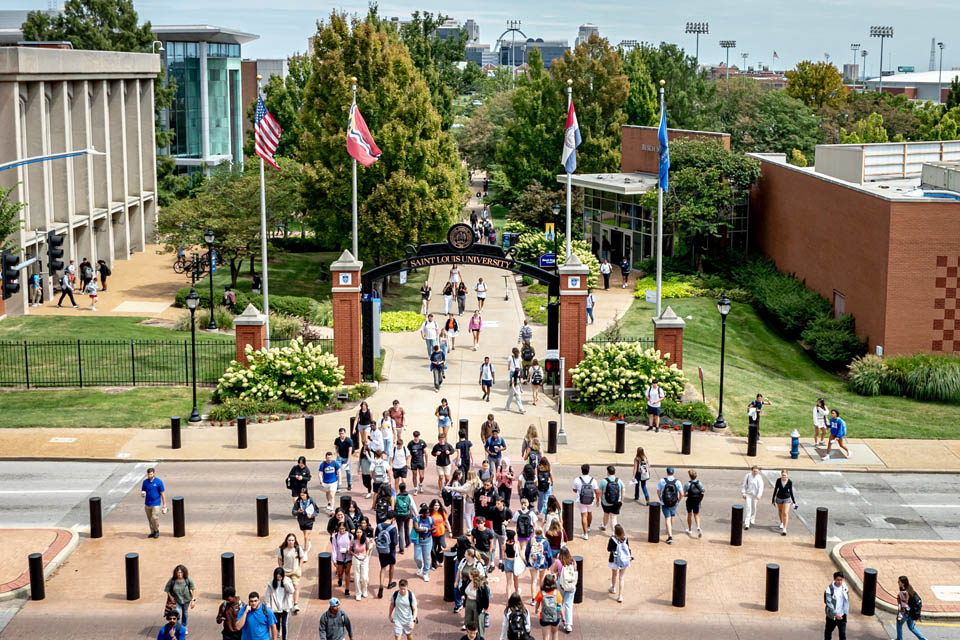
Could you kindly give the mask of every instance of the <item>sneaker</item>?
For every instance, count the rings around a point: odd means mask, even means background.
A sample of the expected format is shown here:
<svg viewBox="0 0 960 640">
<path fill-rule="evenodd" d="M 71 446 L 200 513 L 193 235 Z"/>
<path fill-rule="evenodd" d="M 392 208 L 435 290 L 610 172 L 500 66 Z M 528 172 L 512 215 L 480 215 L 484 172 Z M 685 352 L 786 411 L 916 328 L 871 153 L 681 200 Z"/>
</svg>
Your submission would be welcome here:
<svg viewBox="0 0 960 640">
<path fill-rule="evenodd" d="M 590 539 L 589 538 L 587 533 L 583 533 L 581 536 L 582 539 L 586 540 Z"/>
<path fill-rule="evenodd" d="M 692 532 L 691 529 L 687 528 L 685 532 L 688 536 L 692 536 Z"/>
<path fill-rule="evenodd" d="M 608 588 L 608 592 L 610 593 L 614 593 L 616 592 L 615 588 L 613 584 L 610 584 Z"/>
<path fill-rule="evenodd" d="M 750 526 L 749 524 L 745 524 L 744 527 L 745 530 L 749 530 Z"/>
<path fill-rule="evenodd" d="M 56 307 L 58 308 L 62 308 L 62 305 L 61 304 L 57 304 Z"/>
<path fill-rule="evenodd" d="M 425 573 L 424 575 L 423 573 L 423 578 L 424 582 L 430 582 L 429 575 Z"/>
<path fill-rule="evenodd" d="M 342 578 L 338 578 L 337 582 L 337 586 L 340 587 L 342 586 Z"/>
<path fill-rule="evenodd" d="M 655 427 L 655 433 L 659 433 L 660 430 L 659 427 Z"/>
<path fill-rule="evenodd" d="M 368 499 L 371 498 L 372 494 L 369 492 L 367 493 L 366 493 L 364 497 Z"/>
<path fill-rule="evenodd" d="M 624 602 L 623 601 L 623 599 L 622 595 L 619 595 L 617 598 L 617 602 L 620 603 Z"/>
<path fill-rule="evenodd" d="M 670 536 L 666 539 L 666 543 L 668 544 L 672 544 L 673 540 L 673 538 L 674 537 Z"/>
<path fill-rule="evenodd" d="M 785 530 L 784 529 L 781 533 L 782 536 L 786 536 L 787 535 L 787 531 Z"/>
<path fill-rule="evenodd" d="M 607 528 L 605 524 L 604 526 L 603 523 L 600 527 L 600 531 L 606 531 Z"/>
<path fill-rule="evenodd" d="M 466 630 L 465 623 L 461 625 L 461 630 Z"/>
<path fill-rule="evenodd" d="M 312 541 L 308 543 L 305 554 L 306 553 L 309 554 L 309 553 L 312 548 Z"/>
<path fill-rule="evenodd" d="M 383 595 L 384 587 L 381 585 L 378 590 L 377 594 L 377 598 L 380 599 L 382 599 Z"/>
<path fill-rule="evenodd" d="M 780 524 L 779 522 L 778 528 L 781 530 L 783 530 L 784 526 L 782 522 Z"/>
<path fill-rule="evenodd" d="M 299 604 L 294 604 L 293 610 L 294 614 L 296 614 L 300 611 L 300 607 Z"/>
<path fill-rule="evenodd" d="M 355 599 L 356 601 L 360 601 L 362 598 L 362 594 L 359 592 L 358 591 L 355 595 Z"/>
<path fill-rule="evenodd" d="M 422 576 L 422 569 L 417 568 L 416 575 L 418 576 Z"/>
<path fill-rule="evenodd" d="M 345 597 L 349 598 L 350 594 L 349 589 L 346 589 L 345 592 Z"/>
<path fill-rule="evenodd" d="M 77 305 L 73 305 L 74 310 L 75 309 L 77 309 L 80 307 Z"/>
<path fill-rule="evenodd" d="M 387 585 L 387 589 L 392 589 L 396 587 L 398 582 L 394 581 L 392 582 L 391 582 Z"/>
<path fill-rule="evenodd" d="M 654 429 L 653 428 L 652 426 L 651 426 L 647 426 L 649 427 L 645 430 L 648 431 L 648 432 Z"/>
<path fill-rule="evenodd" d="M 415 487 L 414 490 L 413 495 L 418 495 L 419 493 L 419 487 Z"/>
<path fill-rule="evenodd" d="M 701 528 L 698 527 L 697 530 L 698 538 L 702 538 L 702 532 Z"/>
</svg>

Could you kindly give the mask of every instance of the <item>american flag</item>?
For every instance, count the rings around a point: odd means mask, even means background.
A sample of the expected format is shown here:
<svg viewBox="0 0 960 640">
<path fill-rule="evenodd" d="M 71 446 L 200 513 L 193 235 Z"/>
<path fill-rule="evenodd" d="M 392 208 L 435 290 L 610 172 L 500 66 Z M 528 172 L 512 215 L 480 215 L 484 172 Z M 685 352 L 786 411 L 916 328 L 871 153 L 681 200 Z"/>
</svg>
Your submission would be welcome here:
<svg viewBox="0 0 960 640">
<path fill-rule="evenodd" d="M 254 127 L 255 131 L 255 151 L 263 160 L 275 168 L 280 169 L 273 157 L 278 145 L 281 132 L 281 128 L 265 106 L 262 96 L 258 96 L 258 101 L 256 106 Z"/>
</svg>

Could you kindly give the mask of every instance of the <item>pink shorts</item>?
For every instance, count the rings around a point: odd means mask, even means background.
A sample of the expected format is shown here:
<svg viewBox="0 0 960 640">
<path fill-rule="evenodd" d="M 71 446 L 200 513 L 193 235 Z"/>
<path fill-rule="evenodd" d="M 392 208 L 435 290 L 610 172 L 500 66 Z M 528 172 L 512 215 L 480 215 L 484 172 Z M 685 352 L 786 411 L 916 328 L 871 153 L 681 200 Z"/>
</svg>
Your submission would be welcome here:
<svg viewBox="0 0 960 640">
<path fill-rule="evenodd" d="M 584 504 L 577 502 L 578 507 L 581 514 L 591 512 L 593 508 L 594 504 Z"/>
</svg>

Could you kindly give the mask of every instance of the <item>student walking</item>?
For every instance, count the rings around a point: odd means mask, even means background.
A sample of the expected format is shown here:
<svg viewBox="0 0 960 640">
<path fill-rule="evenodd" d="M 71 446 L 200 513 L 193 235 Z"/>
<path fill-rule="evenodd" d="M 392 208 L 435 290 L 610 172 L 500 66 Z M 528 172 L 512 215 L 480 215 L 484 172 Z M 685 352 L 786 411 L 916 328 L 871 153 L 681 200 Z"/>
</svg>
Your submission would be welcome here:
<svg viewBox="0 0 960 640">
<path fill-rule="evenodd" d="M 452 282 L 447 282 L 444 286 L 442 290 L 444 305 L 444 314 L 448 316 L 451 312 L 456 285 Z"/>
<path fill-rule="evenodd" d="M 553 572 L 556 576 L 557 584 L 562 596 L 562 616 L 565 631 L 570 634 L 573 630 L 573 607 L 576 588 L 579 577 L 575 560 L 568 548 L 564 547 L 559 550 L 557 558 L 553 566 Z"/>
<path fill-rule="evenodd" d="M 792 481 L 789 477 L 788 471 L 783 469 L 773 488 L 772 501 L 777 507 L 780 522 L 779 528 L 783 536 L 787 536 L 787 530 L 791 505 L 794 510 L 798 508 L 794 494 Z"/>
<path fill-rule="evenodd" d="M 654 429 L 659 433 L 659 427 L 662 401 L 665 397 L 665 391 L 660 387 L 657 379 L 653 379 L 645 392 L 645 396 L 647 401 L 648 427 L 647 431 Z"/>
<path fill-rule="evenodd" d="M 341 604 L 339 599 L 335 597 L 329 600 L 329 608 L 321 617 L 319 623 L 319 640 L 353 640 L 354 637 L 351 622 L 346 613 L 341 610 Z"/>
<path fill-rule="evenodd" d="M 633 474 L 634 494 L 634 500 L 638 502 L 640 491 L 642 490 L 646 504 L 649 505 L 649 496 L 646 484 L 650 477 L 649 470 L 649 463 L 644 451 L 643 447 L 638 447 L 635 456 L 633 464 Z"/>
<path fill-rule="evenodd" d="M 479 349 L 479 342 L 480 332 L 482 328 L 482 318 L 479 310 L 475 310 L 469 321 L 468 327 L 473 337 L 473 350 L 476 351 Z"/>
<path fill-rule="evenodd" d="M 277 620 L 274 614 L 265 602 L 261 602 L 259 592 L 250 592 L 246 605 L 241 605 L 240 611 L 237 618 L 237 627 L 242 630 L 242 640 L 277 640 Z M 324 638 L 323 633 L 320 638 Z"/>
<path fill-rule="evenodd" d="M 541 582 L 547 569 L 551 566 L 553 559 L 553 555 L 549 542 L 544 535 L 544 529 L 538 525 L 534 529 L 534 536 L 527 541 L 524 557 L 526 566 L 530 569 L 531 577 L 531 594 L 535 593 L 537 587 Z"/>
<path fill-rule="evenodd" d="M 307 489 L 305 488 L 300 491 L 300 494 L 292 509 L 292 515 L 297 518 L 299 527 L 303 537 L 303 545 L 306 554 L 309 554 L 312 544 L 309 538 L 315 522 L 316 517 L 319 512 L 319 508 L 313 498 L 309 496 Z"/>
<path fill-rule="evenodd" d="M 446 435 L 442 432 L 438 436 L 438 441 L 431 450 L 431 455 L 436 459 L 435 464 L 438 476 L 438 489 L 442 491 L 445 485 L 451 480 L 452 474 L 452 457 L 454 453 L 454 449 L 446 440 Z"/>
<path fill-rule="evenodd" d="M 272 610 L 276 618 L 276 627 L 281 640 L 287 640 L 288 632 L 288 617 L 293 605 L 293 599 L 295 588 L 290 578 L 286 577 L 284 571 L 280 566 L 274 569 L 272 580 L 268 582 L 264 596 L 264 604 Z"/>
<path fill-rule="evenodd" d="M 898 594 L 897 635 L 897 640 L 902 640 L 902 629 L 905 623 L 910 631 L 920 640 L 926 640 L 925 636 L 916 628 L 916 622 L 921 618 L 922 603 L 921 599 L 910 583 L 907 576 L 899 576 L 898 581 L 899 592 Z"/>
<path fill-rule="evenodd" d="M 475 291 L 477 299 L 478 311 L 482 311 L 484 307 L 486 295 L 487 295 L 488 287 L 481 276 L 475 286 Z"/>
<path fill-rule="evenodd" d="M 432 290 L 429 282 L 424 282 L 420 289 L 421 301 L 421 305 L 420 314 L 426 316 L 428 313 L 429 303 L 432 296 Z"/>
<path fill-rule="evenodd" d="M 433 522 L 426 504 L 421 504 L 417 516 L 413 519 L 412 526 L 411 540 L 414 546 L 414 558 L 417 569 L 416 575 L 421 576 L 425 582 L 429 582 L 429 573 L 431 564 L 433 541 L 431 533 L 433 528 Z"/>
<path fill-rule="evenodd" d="M 394 523 L 394 511 L 387 511 L 385 519 L 377 525 L 374 538 L 380 565 L 378 599 L 382 598 L 384 587 L 384 574 L 388 573 L 387 589 L 392 589 L 397 586 L 393 579 L 396 562 L 396 551 L 399 540 L 397 529 Z"/>
<path fill-rule="evenodd" d="M 42 277 L 39 272 L 35 272 L 30 275 L 29 282 L 30 295 L 29 298 L 31 307 L 41 306 L 43 298 L 42 285 Z"/>
<path fill-rule="evenodd" d="M 586 324 L 594 324 L 594 318 L 595 298 L 592 292 L 592 289 L 590 289 L 586 298 Z"/>
<path fill-rule="evenodd" d="M 414 490 L 413 495 L 417 495 L 423 491 L 423 484 L 425 473 L 425 452 L 427 448 L 427 443 L 420 438 L 420 432 L 416 429 L 413 433 L 413 438 L 407 444 L 407 448 L 410 454 L 410 459 L 411 479 L 414 485 Z"/>
<path fill-rule="evenodd" d="M 97 270 L 100 274 L 101 285 L 101 289 L 103 292 L 107 292 L 107 279 L 112 273 L 110 268 L 102 258 L 97 261 Z"/>
<path fill-rule="evenodd" d="M 823 398 L 818 398 L 813 410 L 814 441 L 815 447 L 821 447 L 826 445 L 830 426 L 830 420 L 831 416 L 826 406 Z"/>
<path fill-rule="evenodd" d="M 478 382 L 481 388 L 482 396 L 482 400 L 489 402 L 492 387 L 495 383 L 495 369 L 488 356 L 486 356 L 480 368 L 480 373 Z"/>
<path fill-rule="evenodd" d="M 581 537 L 587 541 L 589 529 L 592 525 L 592 510 L 595 503 L 599 501 L 600 497 L 599 487 L 595 479 L 589 475 L 590 468 L 590 464 L 581 464 L 581 475 L 576 478 L 573 483 L 573 492 L 577 497 L 578 508 L 580 515 L 582 531 Z"/>
<path fill-rule="evenodd" d="M 455 350 L 455 340 L 459 332 L 459 326 L 458 322 L 452 313 L 449 313 L 447 319 L 444 324 L 443 328 L 449 338 L 450 346 L 450 351 Z"/>
<path fill-rule="evenodd" d="M 398 498 L 400 494 L 400 487 L 404 486 L 405 493 L 405 479 L 407 478 L 410 455 L 403 443 L 403 439 L 398 439 L 394 448 L 392 457 L 390 458 L 391 462 L 392 475 L 394 484 L 394 489 L 397 493 Z M 409 511 L 404 514 L 409 518 Z"/>
<path fill-rule="evenodd" d="M 500 466 L 496 473 L 496 484 L 498 492 L 505 506 L 509 507 L 512 495 L 512 488 L 515 476 L 511 466 L 510 461 L 506 458 L 502 458 L 500 464 Z"/>
<path fill-rule="evenodd" d="M 674 518 L 676 514 L 679 502 L 684 497 L 682 484 L 674 477 L 674 470 L 672 466 L 668 466 L 666 470 L 667 475 L 659 481 L 657 491 L 663 513 L 667 534 L 666 544 L 672 544 L 673 540 L 672 534 Z"/>
<path fill-rule="evenodd" d="M 368 444 L 364 444 L 361 448 L 359 455 L 359 459 L 358 463 L 362 484 L 366 490 L 365 498 L 370 498 L 372 490 L 372 469 L 375 459 L 375 455 L 370 449 Z"/>
<path fill-rule="evenodd" d="M 445 539 L 446 533 L 450 528 L 450 523 L 442 503 L 438 498 L 434 498 L 431 502 L 429 508 L 429 512 L 433 522 L 431 533 L 433 540 L 432 549 L 431 568 L 434 569 L 441 565 L 445 548 Z"/>
<path fill-rule="evenodd" d="M 178 614 L 180 623 L 188 634 L 188 622 L 190 610 L 196 607 L 197 589 L 193 580 L 189 576 L 188 569 L 181 563 L 174 568 L 171 578 L 167 582 L 163 590 L 168 596 L 168 602 L 171 598 Z"/>
<path fill-rule="evenodd" d="M 505 576 L 505 587 L 509 598 L 511 593 L 519 596 L 521 591 L 520 582 L 520 577 L 526 568 L 522 555 L 518 552 L 517 533 L 514 529 L 506 529 L 506 536 L 502 555 L 503 563 L 503 569 Z"/>
<path fill-rule="evenodd" d="M 439 390 L 444 378 L 445 361 L 445 357 L 439 345 L 434 345 L 433 352 L 430 357 L 430 367 L 433 377 L 433 382 L 435 391 L 439 392 Z"/>
<path fill-rule="evenodd" d="M 850 453 L 845 444 L 845 440 L 847 435 L 847 429 L 845 421 L 840 416 L 837 409 L 831 410 L 830 429 L 830 436 L 824 458 L 829 458 L 832 447 L 834 441 L 836 441 L 838 446 L 842 449 L 849 459 Z"/>
<path fill-rule="evenodd" d="M 849 611 L 849 593 L 848 588 L 844 581 L 844 576 L 840 570 L 833 573 L 833 580 L 826 588 L 824 592 L 825 612 L 826 617 L 824 635 L 824 640 L 831 640 L 834 628 L 838 630 L 839 640 L 846 640 L 846 631 L 847 615 Z"/>
<path fill-rule="evenodd" d="M 300 491 L 306 489 L 311 478 L 311 474 L 304 456 L 300 456 L 295 464 L 291 469 L 286 480 L 286 486 L 291 492 L 292 499 L 295 503 L 300 494 Z"/>
<path fill-rule="evenodd" d="M 542 388 L 544 380 L 544 372 L 538 360 L 534 359 L 531 367 L 529 371 L 529 379 L 533 393 L 532 404 L 536 407 L 540 392 Z"/>
<path fill-rule="evenodd" d="M 630 261 L 628 256 L 624 255 L 621 260 L 619 264 L 621 272 L 622 281 L 621 288 L 627 288 L 629 283 L 629 278 L 631 267 Z"/>
<path fill-rule="evenodd" d="M 531 636 L 530 616 L 524 605 L 519 590 L 508 594 L 507 606 L 504 610 L 500 639 L 503 640 L 528 640 Z M 473 640 L 473 639 L 468 636 L 468 640 Z"/>
<path fill-rule="evenodd" d="M 624 486 L 622 481 L 616 475 L 616 468 L 612 465 L 608 465 L 606 469 L 607 473 L 607 477 L 600 481 L 599 492 L 603 514 L 603 520 L 600 529 L 602 531 L 612 530 L 617 524 L 618 519 L 622 506 Z"/>
<path fill-rule="evenodd" d="M 471 451 L 472 447 L 472 443 L 467 437 L 467 431 L 462 429 L 458 431 L 458 440 L 455 446 L 456 454 L 456 467 L 464 476 L 469 472 L 472 465 L 472 456 Z"/>
<path fill-rule="evenodd" d="M 604 286 L 604 290 L 609 290 L 610 280 L 610 276 L 612 271 L 612 267 L 608 261 L 609 260 L 604 259 L 600 265 L 600 271 L 603 278 Z"/>
<path fill-rule="evenodd" d="M 186 640 L 186 630 L 184 626 L 179 623 L 179 613 L 175 608 L 165 613 L 166 624 L 162 626 L 157 636 L 157 640 Z"/>
<path fill-rule="evenodd" d="M 556 578 L 551 574 L 546 574 L 541 583 L 541 588 L 534 599 L 535 613 L 539 614 L 539 618 L 543 640 L 554 640 L 558 639 L 559 626 L 563 620 L 561 614 L 563 603 L 563 596 L 557 588 Z"/>
<path fill-rule="evenodd" d="M 277 557 L 278 568 L 283 569 L 285 577 L 290 580 L 294 588 L 292 596 L 291 610 L 295 616 L 301 610 L 298 603 L 299 597 L 299 582 L 302 576 L 302 567 L 307 561 L 307 556 L 300 546 L 294 533 L 288 533 L 278 550 Z"/>
<path fill-rule="evenodd" d="M 373 541 L 363 527 L 358 526 L 354 530 L 350 548 L 351 568 L 351 574 L 355 589 L 355 600 L 360 600 L 369 596 L 368 592 L 369 582 L 369 569 L 370 555 L 374 547 Z"/>
<path fill-rule="evenodd" d="M 484 632 L 486 611 L 489 607 L 490 601 L 490 592 L 486 576 L 478 570 L 468 571 L 469 579 L 463 591 L 464 599 L 464 619 L 463 630 L 468 622 L 477 625 L 479 638 L 484 638 Z"/>
<path fill-rule="evenodd" d="M 166 514 L 167 510 L 165 499 L 165 488 L 163 482 L 155 474 L 155 469 L 152 467 L 147 469 L 147 474 L 141 485 L 141 496 L 145 501 L 145 511 L 150 529 L 149 538 L 159 538 L 159 515 Z"/>
<path fill-rule="evenodd" d="M 92 279 L 87 282 L 84 289 L 90 300 L 90 304 L 89 309 L 92 311 L 96 311 L 96 305 L 98 298 L 98 286 L 96 280 Z"/>
<path fill-rule="evenodd" d="M 521 546 L 525 545 L 532 537 L 535 530 L 534 526 L 537 519 L 537 515 L 530 507 L 530 503 L 527 497 L 522 497 L 520 501 L 520 507 L 514 514 L 512 519 L 515 524 L 515 529 L 517 541 Z"/>
<path fill-rule="evenodd" d="M 744 477 L 741 486 L 741 493 L 742 497 L 745 501 L 744 522 L 744 528 L 748 530 L 752 524 L 756 523 L 757 508 L 760 499 L 763 493 L 763 479 L 760 475 L 758 466 L 754 465 L 748 473 Z"/>
<path fill-rule="evenodd" d="M 510 385 L 506 405 L 504 411 L 510 411 L 511 404 L 515 401 L 518 410 L 520 414 L 526 414 L 522 402 L 522 395 L 523 391 L 522 384 L 522 370 L 518 368 L 512 370 L 510 377 Z"/>
<path fill-rule="evenodd" d="M 401 579 L 397 590 L 392 596 L 388 616 L 393 623 L 393 633 L 396 640 L 406 639 L 412 640 L 415 627 L 418 620 L 418 602 L 416 597 L 410 589 L 406 579 Z"/>
<path fill-rule="evenodd" d="M 427 357 L 431 358 L 434 351 L 439 331 L 439 325 L 435 322 L 433 314 L 429 313 L 423 322 L 420 327 L 420 336 L 425 341 L 427 352 Z"/>
<path fill-rule="evenodd" d="M 321 485 L 326 497 L 326 510 L 328 514 L 332 514 L 334 510 L 334 502 L 338 486 L 339 479 L 340 463 L 335 460 L 332 452 L 328 451 L 320 465 L 319 470 L 321 477 Z"/>
<path fill-rule="evenodd" d="M 352 522 L 348 522 L 344 513 L 344 519 L 338 522 L 335 531 L 331 537 L 331 549 L 336 568 L 337 586 L 345 586 L 345 597 L 350 598 L 351 567 L 353 559 L 351 552 L 354 537 L 350 530 Z"/>
<path fill-rule="evenodd" d="M 57 303 L 57 308 L 62 308 L 62 305 L 64 297 L 69 297 L 71 303 L 74 308 L 79 308 L 74 298 L 73 292 L 75 292 L 70 273 L 64 273 L 60 279 L 61 295 Z"/>
<path fill-rule="evenodd" d="M 704 495 L 704 487 L 702 483 L 698 478 L 698 474 L 696 470 L 690 469 L 688 472 L 689 479 L 684 486 L 684 493 L 686 497 L 685 503 L 687 514 L 687 524 L 686 533 L 689 537 L 693 535 L 693 526 L 695 521 L 696 527 L 697 537 L 702 539 L 702 532 L 700 514 L 700 508 Z"/>
<path fill-rule="evenodd" d="M 374 423 L 371 410 L 369 408 L 368 403 L 364 400 L 359 405 L 355 420 L 362 444 L 365 445 L 368 443 L 369 433 Z"/>
<path fill-rule="evenodd" d="M 465 310 L 466 306 L 466 298 L 468 291 L 465 283 L 461 281 L 458 285 L 456 291 L 457 302 L 458 308 L 458 315 L 462 316 Z"/>
<path fill-rule="evenodd" d="M 617 524 L 612 535 L 607 544 L 608 558 L 608 565 L 611 570 L 611 582 L 608 588 L 609 593 L 617 595 L 617 603 L 623 603 L 623 584 L 626 569 L 630 566 L 633 558 L 623 525 Z"/>
<path fill-rule="evenodd" d="M 336 462 L 340 465 L 340 469 L 345 477 L 348 491 L 352 490 L 352 484 L 351 461 L 354 450 L 354 443 L 352 439 L 346 435 L 346 430 L 341 427 L 338 431 L 338 436 L 333 443 L 336 450 Z M 340 475 L 338 473 L 337 484 L 337 490 L 339 491 L 341 487 Z"/>
<path fill-rule="evenodd" d="M 551 465 L 549 461 L 546 457 L 541 457 L 538 462 L 536 469 L 537 507 L 537 512 L 542 514 L 546 513 L 546 507 L 548 498 L 552 495 L 552 489 L 554 482 Z"/>
<path fill-rule="evenodd" d="M 435 412 L 438 424 L 438 431 L 443 434 L 444 438 L 448 438 L 448 432 L 452 424 L 450 407 L 446 398 L 442 398 Z"/>
<path fill-rule="evenodd" d="M 228 586 L 223 589 L 223 600 L 219 606 L 216 619 L 216 623 L 222 625 L 221 634 L 222 640 L 241 640 L 242 636 L 242 631 L 237 628 L 236 624 L 241 604 L 234 587 Z M 168 640 L 169 636 L 164 639 Z"/>
</svg>

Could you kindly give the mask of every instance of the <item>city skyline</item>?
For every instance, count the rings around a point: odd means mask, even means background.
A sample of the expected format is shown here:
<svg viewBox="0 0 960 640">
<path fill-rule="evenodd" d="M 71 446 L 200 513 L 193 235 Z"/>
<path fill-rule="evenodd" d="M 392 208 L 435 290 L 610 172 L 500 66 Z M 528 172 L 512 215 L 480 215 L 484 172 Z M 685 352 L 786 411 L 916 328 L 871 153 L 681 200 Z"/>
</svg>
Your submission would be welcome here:
<svg viewBox="0 0 960 640">
<path fill-rule="evenodd" d="M 756 67 L 759 63 L 779 69 L 791 69 L 800 60 L 822 60 L 826 51 L 838 69 L 854 60 L 849 44 L 856 42 L 870 52 L 866 60 L 868 74 L 879 74 L 879 42 L 868 37 L 870 25 L 892 25 L 895 37 L 884 42 L 884 71 L 896 70 L 897 66 L 913 66 L 918 71 L 926 71 L 931 37 L 947 42 L 943 54 L 943 69 L 960 66 L 960 40 L 952 47 L 948 33 L 937 35 L 931 25 L 948 23 L 946 13 L 960 19 L 960 8 L 946 0 L 916 0 L 910 12 L 902 12 L 902 5 L 891 0 L 875 2 L 817 0 L 792 13 L 755 0 L 718 5 L 696 0 L 681 8 L 650 5 L 632 17 L 623 14 L 620 3 L 600 2 L 576 9 L 538 0 L 518 11 L 502 3 L 488 3 L 482 7 L 459 0 L 412 3 L 393 0 L 378 3 L 381 16 L 409 16 L 414 10 L 441 12 L 463 23 L 472 17 L 480 27 L 479 42 L 494 45 L 497 38 L 507 27 L 507 20 L 521 20 L 520 28 L 531 38 L 565 39 L 573 46 L 580 24 L 597 23 L 601 35 L 616 44 L 625 39 L 659 43 L 664 41 L 678 44 L 692 54 L 695 48 L 695 35 L 683 33 L 686 21 L 709 22 L 709 34 L 700 35 L 700 61 L 704 64 L 721 64 L 725 58 L 720 39 L 736 40 L 738 46 L 730 64 L 741 63 L 740 53 L 749 52 L 747 64 Z M 244 58 L 283 58 L 306 49 L 307 38 L 315 32 L 315 21 L 328 15 L 329 10 L 305 9 L 299 0 L 275 0 L 267 12 L 253 0 L 135 0 L 135 7 L 141 19 L 157 24 L 211 24 L 253 33 L 261 37 L 243 47 Z M 48 0 L 20 0 L 17 9 L 47 9 Z M 368 4 L 354 0 L 339 7 L 351 13 L 365 14 Z M 755 32 L 758 25 L 763 25 L 762 33 Z M 799 37 L 805 30 L 812 35 Z"/>
</svg>

